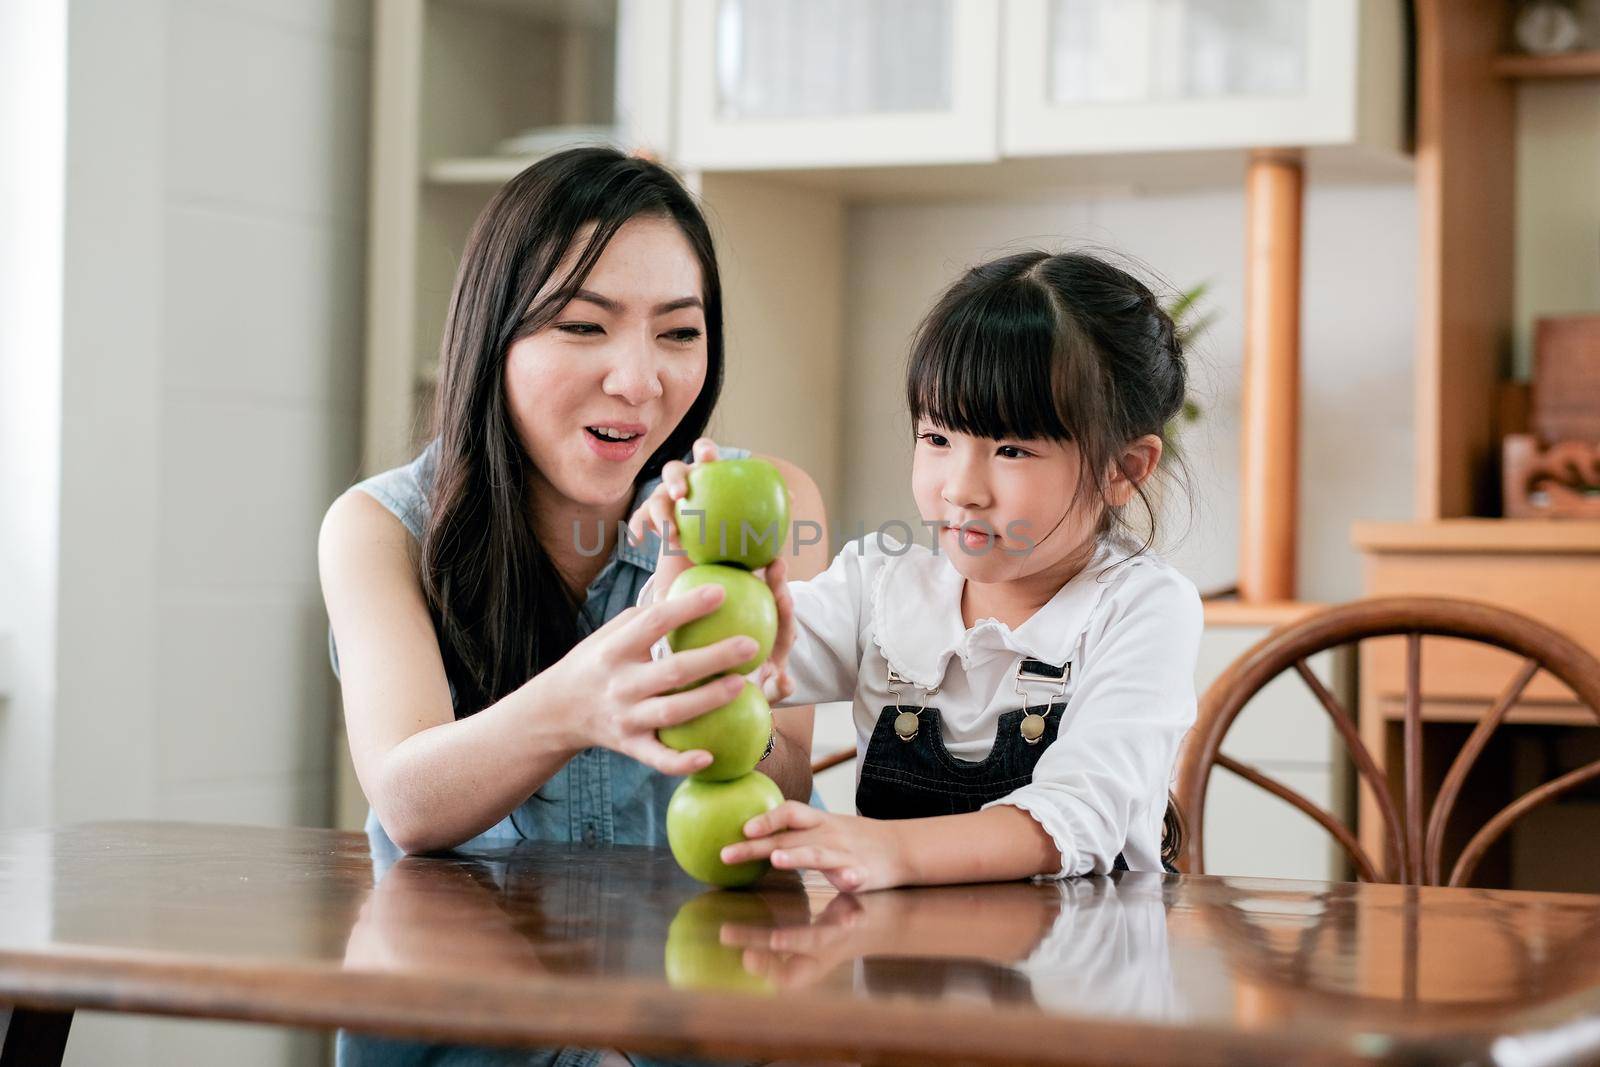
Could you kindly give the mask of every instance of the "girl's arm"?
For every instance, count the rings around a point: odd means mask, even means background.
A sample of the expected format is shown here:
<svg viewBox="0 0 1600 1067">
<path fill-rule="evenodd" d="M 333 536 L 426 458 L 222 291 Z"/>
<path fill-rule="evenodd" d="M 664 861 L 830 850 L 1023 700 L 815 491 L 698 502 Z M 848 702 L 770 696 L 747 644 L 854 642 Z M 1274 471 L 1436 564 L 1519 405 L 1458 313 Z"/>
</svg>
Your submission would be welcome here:
<svg viewBox="0 0 1600 1067">
<path fill-rule="evenodd" d="M 998 807 L 967 814 L 899 820 L 883 820 L 829 813 L 792 801 L 750 820 L 744 828 L 748 840 L 725 847 L 720 855 L 728 865 L 767 858 L 778 868 L 820 870 L 840 891 L 855 892 L 912 885 L 1008 881 L 1056 871 L 1062 862 L 1052 838 L 1029 813 L 1013 807 Z"/>
<path fill-rule="evenodd" d="M 1164 797 L 1179 743 L 1194 719 L 1193 674 L 1202 619 L 1193 585 L 1169 571 L 1151 581 L 1129 582 L 1115 593 L 1104 624 L 1085 647 L 1089 667 L 1075 688 L 1065 716 L 1067 728 L 1040 758 L 1030 784 L 972 814 L 889 821 L 828 814 L 788 803 L 745 824 L 746 841 L 726 847 L 721 855 L 728 864 L 769 857 L 777 868 L 818 868 L 841 890 L 855 891 L 900 885 L 1002 880 L 1108 872 L 1127 839 L 1133 814 Z"/>
<path fill-rule="evenodd" d="M 417 545 L 397 519 L 363 491 L 350 491 L 331 506 L 319 537 L 319 564 L 326 606 L 339 652 L 341 687 L 351 754 L 363 790 L 389 837 L 407 853 L 453 847 L 494 825 L 545 783 L 578 751 L 596 745 L 624 752 L 670 775 L 686 775 L 709 763 L 709 753 L 676 753 L 655 739 L 656 728 L 692 718 L 731 699 L 735 685 L 718 682 L 674 695 L 673 689 L 730 668 L 754 651 L 753 641 L 741 655 L 740 638 L 651 662 L 649 645 L 675 626 L 715 609 L 722 592 L 623 613 L 580 643 L 565 658 L 497 702 L 465 718 L 455 719 L 439 646 L 417 575 Z"/>
<path fill-rule="evenodd" d="M 1055 843 L 1061 865 L 1035 873 L 1064 876 L 1109 872 L 1133 832 L 1154 840 L 1181 741 L 1195 719 L 1194 673 L 1204 616 L 1195 587 L 1176 572 L 1154 565 L 1141 565 L 1117 589 L 1108 593 L 1102 622 L 1092 626 L 1083 647 L 1086 667 L 1069 700 L 1059 738 L 1042 753 L 1029 783 L 984 809 L 1004 807 L 1029 813 Z"/>
</svg>

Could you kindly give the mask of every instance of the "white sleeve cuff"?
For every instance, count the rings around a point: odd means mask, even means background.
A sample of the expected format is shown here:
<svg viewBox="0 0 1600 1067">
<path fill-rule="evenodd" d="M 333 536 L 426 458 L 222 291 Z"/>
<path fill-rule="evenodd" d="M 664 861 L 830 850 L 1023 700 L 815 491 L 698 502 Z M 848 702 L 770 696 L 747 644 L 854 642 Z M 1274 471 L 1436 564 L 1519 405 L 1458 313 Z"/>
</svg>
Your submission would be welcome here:
<svg viewBox="0 0 1600 1067">
<path fill-rule="evenodd" d="M 981 810 L 1002 805 L 1012 806 L 1029 814 L 1047 833 L 1056 847 L 1062 860 L 1058 871 L 1037 875 L 1038 880 L 1054 880 L 1089 872 L 1078 868 L 1079 856 L 1070 827 L 1067 821 L 1053 805 L 1035 796 L 1019 791 L 984 805 Z"/>
</svg>

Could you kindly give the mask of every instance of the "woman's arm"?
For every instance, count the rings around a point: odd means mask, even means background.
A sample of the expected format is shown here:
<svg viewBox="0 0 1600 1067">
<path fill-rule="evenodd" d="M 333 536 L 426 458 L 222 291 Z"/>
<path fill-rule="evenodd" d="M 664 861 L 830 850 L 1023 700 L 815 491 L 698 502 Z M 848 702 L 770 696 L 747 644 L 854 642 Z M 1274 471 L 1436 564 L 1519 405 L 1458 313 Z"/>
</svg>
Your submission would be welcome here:
<svg viewBox="0 0 1600 1067">
<path fill-rule="evenodd" d="M 675 753 L 654 738 L 656 728 L 696 717 L 732 697 L 716 683 L 669 696 L 659 695 L 740 663 L 739 638 L 651 663 L 648 645 L 668 630 L 715 608 L 721 592 L 623 613 L 575 647 L 564 659 L 492 705 L 458 721 L 454 716 L 442 658 L 417 574 L 417 545 L 397 519 L 364 492 L 350 491 L 329 508 L 319 539 L 319 566 L 326 605 L 339 652 L 342 695 L 353 762 L 364 793 L 391 839 L 408 853 L 452 847 L 493 826 L 553 776 L 575 753 L 595 744 L 621 751 L 670 774 L 689 774 L 710 762 L 706 752 Z"/>
</svg>

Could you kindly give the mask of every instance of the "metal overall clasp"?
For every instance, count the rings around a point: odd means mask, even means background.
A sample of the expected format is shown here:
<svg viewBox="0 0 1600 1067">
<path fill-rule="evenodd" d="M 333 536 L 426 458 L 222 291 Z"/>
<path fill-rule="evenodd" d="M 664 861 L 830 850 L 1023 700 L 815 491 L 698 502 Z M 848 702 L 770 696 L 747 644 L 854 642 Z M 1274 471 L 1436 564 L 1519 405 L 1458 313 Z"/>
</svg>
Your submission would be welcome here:
<svg viewBox="0 0 1600 1067">
<path fill-rule="evenodd" d="M 1072 665 L 1070 661 L 1057 668 L 1031 660 L 1025 659 L 1019 667 L 1015 685 L 1015 691 L 1021 702 L 1024 715 L 1020 725 L 1020 734 L 1028 745 L 1037 745 L 1044 735 L 1047 723 L 1046 717 L 1050 706 L 1064 697 L 1071 675 Z M 1031 710 L 1026 686 L 1027 682 L 1044 682 L 1053 686 L 1053 690 L 1048 695 L 1042 712 Z M 1030 669 L 1030 665 L 1038 663 L 1037 668 Z"/>
<path fill-rule="evenodd" d="M 919 729 L 921 712 L 926 710 L 929 699 L 940 691 L 938 686 L 930 688 L 918 687 L 921 691 L 920 705 L 916 711 L 900 710 L 894 721 L 894 729 L 897 736 L 902 742 L 908 742 L 914 739 Z M 888 691 L 892 706 L 897 707 L 901 706 L 901 687 L 910 683 L 890 669 L 888 673 Z"/>
</svg>

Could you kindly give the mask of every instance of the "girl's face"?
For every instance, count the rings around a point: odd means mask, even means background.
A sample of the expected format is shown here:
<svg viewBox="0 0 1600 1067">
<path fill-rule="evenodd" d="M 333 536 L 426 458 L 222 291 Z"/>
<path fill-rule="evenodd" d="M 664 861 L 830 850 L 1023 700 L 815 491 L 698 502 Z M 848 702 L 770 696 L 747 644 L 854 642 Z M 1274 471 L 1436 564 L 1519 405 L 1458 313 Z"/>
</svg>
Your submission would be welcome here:
<svg viewBox="0 0 1600 1067">
<path fill-rule="evenodd" d="M 1090 487 L 1077 493 L 1083 471 L 1079 450 L 1073 442 L 1045 440 L 995 440 L 954 432 L 925 419 L 919 421 L 913 464 L 913 492 L 924 523 L 936 525 L 938 549 L 967 580 L 983 584 L 1007 582 L 1045 574 L 1069 577 L 1087 562 L 1106 505 L 1127 503 L 1135 483 L 1114 471 L 1104 499 Z M 1123 460 L 1142 476 L 1152 470 L 1161 450 L 1158 438 L 1141 438 Z"/>
<path fill-rule="evenodd" d="M 630 501 L 638 472 L 681 421 L 700 393 L 708 368 L 700 265 L 690 245 L 672 219 L 638 216 L 621 226 L 603 251 L 578 294 L 546 326 L 510 345 L 504 364 L 504 389 L 510 418 L 535 470 L 535 485 L 583 506 L 607 507 Z M 582 232 L 552 280 L 560 279 L 588 238 Z"/>
</svg>

